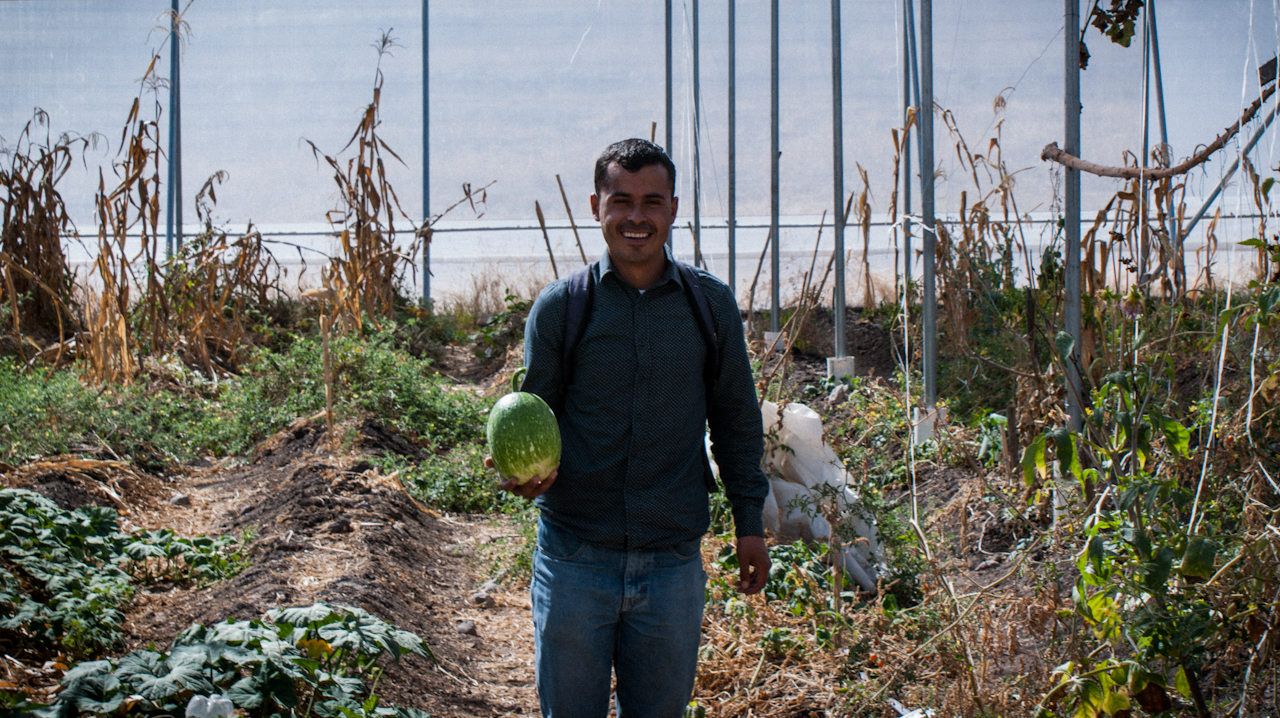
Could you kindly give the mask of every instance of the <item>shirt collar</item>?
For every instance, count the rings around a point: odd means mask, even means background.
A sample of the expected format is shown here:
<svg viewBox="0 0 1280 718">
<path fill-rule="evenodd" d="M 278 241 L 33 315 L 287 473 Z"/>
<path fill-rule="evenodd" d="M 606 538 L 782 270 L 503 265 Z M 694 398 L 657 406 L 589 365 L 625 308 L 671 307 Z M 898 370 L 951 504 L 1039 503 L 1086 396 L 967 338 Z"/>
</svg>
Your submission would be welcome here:
<svg viewBox="0 0 1280 718">
<path fill-rule="evenodd" d="M 650 290 L 669 281 L 673 281 L 683 288 L 683 281 L 672 254 L 671 248 L 668 244 L 664 249 L 664 253 L 667 263 L 664 273 L 660 279 Z M 607 248 L 599 260 L 599 278 L 602 279 L 607 275 L 615 272 Z M 619 275 L 618 281 L 623 281 Z"/>
</svg>

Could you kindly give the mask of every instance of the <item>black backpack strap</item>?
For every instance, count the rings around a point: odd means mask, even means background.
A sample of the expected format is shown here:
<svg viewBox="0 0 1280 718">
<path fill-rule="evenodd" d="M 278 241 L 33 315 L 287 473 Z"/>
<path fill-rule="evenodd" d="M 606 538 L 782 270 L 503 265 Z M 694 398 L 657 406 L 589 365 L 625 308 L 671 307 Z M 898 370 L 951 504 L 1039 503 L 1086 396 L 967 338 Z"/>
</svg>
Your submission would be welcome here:
<svg viewBox="0 0 1280 718">
<path fill-rule="evenodd" d="M 704 368 L 704 378 L 708 393 L 718 377 L 720 364 L 720 345 L 713 316 L 696 271 L 690 265 L 677 261 L 676 264 L 682 276 L 686 295 L 707 348 L 707 356 Z"/>
<path fill-rule="evenodd" d="M 572 379 L 573 354 L 587 327 L 593 303 L 594 281 L 592 267 L 588 265 L 570 274 L 567 280 L 567 297 L 565 330 L 562 348 L 561 370 L 562 380 L 561 393 L 564 394 Z"/>
</svg>

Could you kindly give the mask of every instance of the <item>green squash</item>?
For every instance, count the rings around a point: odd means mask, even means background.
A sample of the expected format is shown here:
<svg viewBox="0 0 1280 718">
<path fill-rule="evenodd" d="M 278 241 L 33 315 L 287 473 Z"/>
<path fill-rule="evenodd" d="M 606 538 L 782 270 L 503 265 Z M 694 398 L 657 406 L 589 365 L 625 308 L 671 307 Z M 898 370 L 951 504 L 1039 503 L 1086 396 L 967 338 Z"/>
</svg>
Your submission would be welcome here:
<svg viewBox="0 0 1280 718">
<path fill-rule="evenodd" d="M 513 392 L 501 398 L 490 411 L 487 426 L 487 439 L 489 452 L 499 473 L 505 478 L 515 478 L 522 486 L 535 476 L 544 478 L 559 466 L 561 454 L 561 442 L 557 420 L 549 406 L 539 397 L 533 394 L 517 391 L 526 369 L 521 367 L 514 375 L 512 381 Z"/>
</svg>

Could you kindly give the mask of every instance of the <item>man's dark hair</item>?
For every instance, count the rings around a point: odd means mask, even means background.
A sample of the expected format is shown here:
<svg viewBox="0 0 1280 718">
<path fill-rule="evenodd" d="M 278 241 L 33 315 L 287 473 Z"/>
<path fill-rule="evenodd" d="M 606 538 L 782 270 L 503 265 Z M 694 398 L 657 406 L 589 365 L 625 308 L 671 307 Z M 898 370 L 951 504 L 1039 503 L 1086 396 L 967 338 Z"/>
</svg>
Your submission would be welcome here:
<svg viewBox="0 0 1280 718">
<path fill-rule="evenodd" d="M 675 194 L 676 169 L 671 159 L 661 147 L 647 140 L 633 138 L 613 143 L 600 155 L 595 164 L 594 179 L 595 192 L 598 196 L 607 182 L 608 165 L 615 163 L 628 172 L 637 172 L 644 167 L 652 165 L 661 165 L 666 169 L 669 179 L 671 194 Z"/>
</svg>

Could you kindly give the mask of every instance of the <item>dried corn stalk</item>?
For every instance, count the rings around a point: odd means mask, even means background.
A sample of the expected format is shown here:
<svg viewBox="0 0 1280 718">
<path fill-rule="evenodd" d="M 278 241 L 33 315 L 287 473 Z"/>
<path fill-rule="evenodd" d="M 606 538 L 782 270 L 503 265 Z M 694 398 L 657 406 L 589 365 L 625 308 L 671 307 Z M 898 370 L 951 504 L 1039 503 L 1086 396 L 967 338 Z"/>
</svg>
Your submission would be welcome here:
<svg viewBox="0 0 1280 718">
<path fill-rule="evenodd" d="M 74 235 L 76 231 L 57 186 L 71 165 L 75 153 L 97 144 L 98 136 L 74 137 L 63 135 L 54 142 L 49 134 L 48 114 L 38 109 L 20 133 L 14 146 L 0 148 L 0 157 L 8 159 L 0 169 L 0 308 L 0 314 L 6 314 L 4 328 L 11 332 L 19 352 L 25 355 L 31 350 L 39 351 L 56 337 L 59 348 L 67 335 L 77 330 L 72 276 L 61 243 L 63 235 Z M 46 131 L 44 143 L 33 141 L 32 130 L 42 126 Z"/>
<path fill-rule="evenodd" d="M 101 284 L 89 287 L 84 307 L 86 327 L 81 342 L 89 380 L 94 383 L 129 383 L 138 368 L 141 342 L 135 335 L 129 313 L 133 291 L 140 288 L 149 300 L 141 303 L 139 325 L 150 332 L 148 345 L 154 350 L 162 348 L 163 321 L 169 314 L 156 254 L 158 238 L 160 167 L 159 103 L 155 104 L 153 117 L 146 119 L 140 118 L 141 100 L 139 95 L 133 102 L 122 132 L 120 158 L 112 164 L 119 183 L 108 193 L 102 170 L 95 200 L 98 218 L 98 255 L 88 282 Z M 143 78 L 144 87 L 154 87 L 157 81 L 154 72 L 159 56 L 154 54 Z M 130 246 L 129 232 L 138 233 L 141 247 Z M 145 273 L 144 282 L 139 282 L 134 270 L 139 264 Z"/>
<path fill-rule="evenodd" d="M 378 134 L 383 76 L 380 67 L 381 58 L 395 43 L 389 34 L 384 34 L 378 47 L 379 65 L 376 71 L 372 100 L 366 108 L 356 129 L 343 151 L 355 147 L 355 155 L 343 161 L 322 153 L 314 143 L 307 141 L 316 157 L 322 157 L 332 169 L 339 193 L 339 208 L 329 212 L 327 218 L 339 237 L 339 254 L 330 260 L 326 286 L 336 292 L 335 312 L 338 328 L 359 333 L 364 317 L 379 327 L 379 319 L 393 313 L 401 269 L 399 262 L 410 259 L 397 249 L 395 242 L 397 216 L 409 222 L 386 175 L 383 153 L 404 163 Z"/>
</svg>

